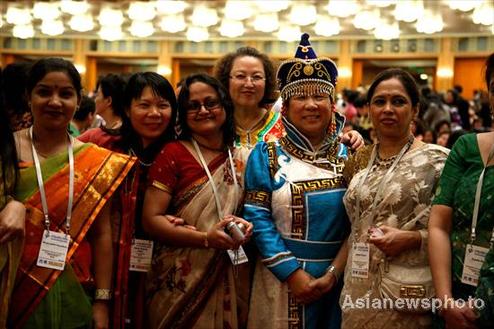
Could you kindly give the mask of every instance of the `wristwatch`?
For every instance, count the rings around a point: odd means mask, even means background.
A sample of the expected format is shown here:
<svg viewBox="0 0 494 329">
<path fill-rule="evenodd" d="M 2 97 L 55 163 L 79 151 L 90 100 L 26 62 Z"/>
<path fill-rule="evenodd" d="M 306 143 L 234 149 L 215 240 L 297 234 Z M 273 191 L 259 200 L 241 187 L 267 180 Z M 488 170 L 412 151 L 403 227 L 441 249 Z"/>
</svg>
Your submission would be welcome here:
<svg viewBox="0 0 494 329">
<path fill-rule="evenodd" d="M 332 263 L 326 270 L 326 273 L 330 273 L 333 274 L 337 282 L 339 279 L 339 275 L 336 268 Z"/>
<path fill-rule="evenodd" d="M 95 292 L 94 298 L 95 300 L 106 301 L 111 300 L 112 295 L 110 289 L 96 289 Z"/>
</svg>

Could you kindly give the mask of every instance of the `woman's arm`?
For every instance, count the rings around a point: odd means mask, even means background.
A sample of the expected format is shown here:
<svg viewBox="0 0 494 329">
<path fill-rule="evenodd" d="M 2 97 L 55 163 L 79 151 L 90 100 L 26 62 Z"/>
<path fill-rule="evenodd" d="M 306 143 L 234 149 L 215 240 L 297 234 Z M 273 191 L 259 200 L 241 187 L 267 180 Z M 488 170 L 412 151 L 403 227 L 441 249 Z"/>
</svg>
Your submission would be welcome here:
<svg viewBox="0 0 494 329">
<path fill-rule="evenodd" d="M 172 196 L 168 193 L 153 186 L 147 188 L 144 199 L 142 223 L 145 231 L 159 241 L 166 241 L 167 244 L 178 246 L 201 248 L 202 247 L 210 247 L 218 249 L 232 249 L 235 245 L 233 240 L 224 232 L 224 228 L 228 222 L 233 220 L 231 217 L 221 220 L 206 232 L 196 231 L 183 226 L 178 226 L 166 219 L 165 214 L 169 206 Z"/>
<path fill-rule="evenodd" d="M 476 328 L 474 323 L 476 316 L 473 310 L 467 307 L 459 308 L 453 304 L 451 266 L 451 253 L 450 234 L 452 226 L 452 219 L 453 209 L 447 206 L 441 205 L 433 205 L 429 221 L 429 259 L 436 295 L 443 303 L 450 302 L 447 304 L 443 304 L 443 308 L 441 313 L 446 322 L 446 327 L 451 329 L 460 328 Z"/>
<path fill-rule="evenodd" d="M 25 226 L 25 215 L 26 211 L 25 207 L 22 203 L 15 200 L 11 199 L 0 212 L 0 244 L 8 242 L 20 236 L 24 236 Z"/>
<path fill-rule="evenodd" d="M 384 225 L 378 227 L 382 234 L 383 235 L 376 235 L 375 230 L 370 232 L 369 242 L 374 244 L 378 248 L 388 256 L 395 256 L 407 250 L 419 249 L 421 245 L 421 241 L 422 237 L 419 231 L 413 231 L 403 230 L 388 226 Z"/>
<path fill-rule="evenodd" d="M 99 214 L 89 232 L 88 239 L 91 244 L 92 256 L 94 260 L 94 274 L 96 289 L 102 291 L 110 291 L 111 287 L 112 272 L 113 262 L 111 261 L 113 256 L 112 243 L 112 234 L 110 220 L 110 214 L 111 198 L 106 204 Z M 106 300 L 95 299 L 93 306 L 93 317 L 95 328 L 109 328 L 109 318 L 108 301 Z"/>
</svg>

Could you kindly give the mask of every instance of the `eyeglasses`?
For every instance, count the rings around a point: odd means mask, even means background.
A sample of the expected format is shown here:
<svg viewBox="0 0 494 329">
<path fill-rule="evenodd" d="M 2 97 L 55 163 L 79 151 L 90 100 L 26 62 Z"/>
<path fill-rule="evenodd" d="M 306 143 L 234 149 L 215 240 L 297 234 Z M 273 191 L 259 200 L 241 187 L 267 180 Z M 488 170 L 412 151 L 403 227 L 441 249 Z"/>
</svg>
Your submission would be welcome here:
<svg viewBox="0 0 494 329">
<path fill-rule="evenodd" d="M 259 74 L 255 74 L 251 76 L 241 73 L 236 73 L 238 74 L 231 75 L 230 78 L 239 82 L 246 83 L 250 78 L 250 81 L 254 84 L 259 83 L 266 80 L 266 79 L 263 75 Z"/>
<path fill-rule="evenodd" d="M 216 109 L 220 107 L 220 101 L 217 99 L 210 99 L 202 103 L 198 102 L 190 102 L 187 106 L 187 112 L 190 113 L 196 113 L 200 111 L 203 106 L 207 111 L 211 111 Z"/>
</svg>

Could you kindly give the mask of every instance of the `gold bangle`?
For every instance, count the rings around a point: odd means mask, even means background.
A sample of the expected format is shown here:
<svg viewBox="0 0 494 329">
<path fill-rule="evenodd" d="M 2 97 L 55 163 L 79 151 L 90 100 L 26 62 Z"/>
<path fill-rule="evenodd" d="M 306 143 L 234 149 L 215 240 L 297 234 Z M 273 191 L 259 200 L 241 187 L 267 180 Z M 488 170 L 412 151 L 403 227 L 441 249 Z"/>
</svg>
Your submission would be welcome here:
<svg viewBox="0 0 494 329">
<path fill-rule="evenodd" d="M 208 232 L 206 230 L 204 237 L 204 246 L 205 248 L 209 248 L 208 236 Z"/>
<path fill-rule="evenodd" d="M 112 294 L 110 289 L 96 289 L 95 292 L 94 299 L 97 300 L 102 300 L 104 301 L 111 300 Z"/>
</svg>

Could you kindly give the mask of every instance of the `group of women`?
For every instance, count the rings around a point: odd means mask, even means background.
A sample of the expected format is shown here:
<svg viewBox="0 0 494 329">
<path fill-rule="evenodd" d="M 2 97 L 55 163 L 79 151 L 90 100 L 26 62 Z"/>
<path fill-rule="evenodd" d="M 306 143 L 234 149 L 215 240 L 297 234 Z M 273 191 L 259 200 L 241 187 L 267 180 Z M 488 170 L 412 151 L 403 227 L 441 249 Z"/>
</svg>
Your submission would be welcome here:
<svg viewBox="0 0 494 329">
<path fill-rule="evenodd" d="M 252 48 L 242 48 L 218 60 L 214 77 L 198 73 L 185 78 L 177 100 L 170 82 L 154 72 L 136 73 L 127 81 L 122 98 L 123 110 L 109 118 L 106 128 L 97 128 L 75 140 L 67 134 L 67 127 L 81 99 L 81 79 L 71 62 L 48 57 L 32 65 L 26 90 L 35 124 L 13 135 L 2 126 L 0 205 L 0 326 L 36 328 L 124 327 L 177 328 L 428 328 L 435 322 L 429 309 L 386 310 L 345 306 L 360 298 L 433 298 L 432 279 L 438 298 L 454 299 L 478 296 L 488 304 L 484 309 L 445 307 L 440 312 L 447 328 L 475 328 L 492 320 L 492 251 L 488 254 L 476 287 L 465 283 L 464 255 L 471 247 L 487 252 L 493 228 L 492 213 L 494 132 L 461 138 L 448 157 L 447 149 L 415 140 L 409 128 L 418 110 L 419 93 L 412 77 L 403 70 L 391 69 L 380 73 L 369 88 L 367 99 L 379 143 L 361 148 L 362 138 L 353 131 L 341 136 L 345 118 L 335 111 L 336 64 L 327 58 L 318 57 L 304 34 L 294 58 L 283 62 L 276 73 L 268 57 Z M 486 79 L 494 108 L 494 53 L 487 62 Z M 282 103 L 281 112 L 269 111 L 277 79 Z M 100 83 L 101 102 L 117 104 L 113 96 L 106 95 Z M 176 117 L 180 126 L 178 140 L 174 137 Z"/>
</svg>

